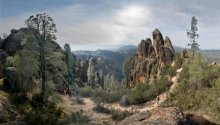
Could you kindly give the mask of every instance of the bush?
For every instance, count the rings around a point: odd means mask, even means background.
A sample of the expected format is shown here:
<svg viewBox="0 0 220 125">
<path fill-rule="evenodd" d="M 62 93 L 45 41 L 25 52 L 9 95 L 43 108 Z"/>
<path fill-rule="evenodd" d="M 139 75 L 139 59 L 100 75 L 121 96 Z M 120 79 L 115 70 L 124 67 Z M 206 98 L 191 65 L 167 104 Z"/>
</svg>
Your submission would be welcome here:
<svg viewBox="0 0 220 125">
<path fill-rule="evenodd" d="M 126 111 L 117 110 L 113 110 L 111 111 L 112 119 L 115 121 L 119 121 L 123 120 L 128 117 L 134 114 L 135 113 L 130 111 L 124 110 Z"/>
<path fill-rule="evenodd" d="M 93 89 L 91 87 L 87 86 L 85 87 L 79 88 L 79 92 L 82 97 L 91 97 L 93 94 Z"/>
<path fill-rule="evenodd" d="M 35 125 L 58 125 L 62 123 L 62 113 L 63 113 L 61 108 L 57 108 L 55 104 L 56 103 L 48 102 L 43 103 L 41 97 L 37 95 L 38 96 L 34 96 L 34 97 L 30 104 L 31 104 L 32 107 L 31 110 L 27 111 L 25 111 L 25 115 L 24 122 L 28 124 Z"/>
<path fill-rule="evenodd" d="M 123 89 L 116 91 L 117 90 L 113 91 L 110 91 L 108 92 L 102 89 L 96 89 L 93 94 L 92 97 L 92 99 L 96 102 L 106 102 L 111 103 L 120 101 L 121 97 L 129 92 L 128 91 L 127 89 Z"/>
<path fill-rule="evenodd" d="M 140 84 L 136 86 L 137 87 L 133 89 L 129 94 L 129 99 L 128 97 L 129 103 L 130 104 L 141 104 L 146 102 L 155 98 L 162 93 L 170 86 L 170 82 L 166 79 L 162 78 L 163 79 L 155 80 L 154 80 L 152 84 Z"/>
<path fill-rule="evenodd" d="M 147 95 L 146 97 L 147 92 L 150 88 L 150 85 L 148 84 L 140 84 L 136 86 L 137 87 L 132 90 L 131 91 L 129 94 L 129 100 L 130 104 L 139 104 L 143 103 L 147 101 Z"/>
<path fill-rule="evenodd" d="M 63 124 L 68 125 L 68 124 L 81 125 L 88 125 L 90 121 L 91 120 L 87 117 L 89 116 L 84 115 L 83 110 L 81 110 L 77 112 L 71 112 L 73 113 L 69 116 L 71 117 L 66 118 Z"/>
<path fill-rule="evenodd" d="M 99 113 L 101 113 L 110 114 L 112 118 L 112 120 L 116 121 L 120 121 L 134 114 L 135 112 L 136 114 L 136 111 L 132 111 L 124 110 L 126 111 L 111 109 L 109 109 L 100 104 L 96 105 L 96 106 L 93 110 Z"/>
<path fill-rule="evenodd" d="M 119 102 L 120 105 L 124 106 L 128 106 L 130 104 L 129 97 L 127 95 L 123 95 L 125 96 L 122 96 L 121 100 Z"/>
<path fill-rule="evenodd" d="M 175 68 L 168 64 L 166 65 L 165 66 L 162 71 L 162 74 L 160 75 L 164 76 L 168 75 L 173 76 L 176 74 L 176 69 Z"/>
<path fill-rule="evenodd" d="M 101 104 L 100 103 L 96 105 L 93 109 L 95 111 L 99 113 L 111 114 L 110 113 L 112 112 L 107 108 L 106 108 Z"/>
<path fill-rule="evenodd" d="M 201 69 L 200 67 L 199 71 L 203 70 L 199 74 L 197 70 L 192 70 L 194 68 L 198 68 L 199 66 L 194 64 L 192 66 L 190 61 L 188 64 L 184 66 L 182 71 L 178 80 L 179 84 L 178 85 L 174 91 L 165 103 L 165 106 L 171 106 L 180 107 L 181 110 L 186 111 L 198 111 L 198 110 L 206 115 L 210 116 L 212 118 L 217 121 L 220 121 L 220 91 L 220 76 L 219 78 L 220 72 L 220 68 L 216 66 L 211 66 L 209 67 L 204 64 L 202 64 Z M 189 72 L 191 67 L 191 74 L 191 76 Z M 200 74 L 203 72 L 205 74 Z M 195 60 L 198 61 L 200 60 Z"/>
</svg>

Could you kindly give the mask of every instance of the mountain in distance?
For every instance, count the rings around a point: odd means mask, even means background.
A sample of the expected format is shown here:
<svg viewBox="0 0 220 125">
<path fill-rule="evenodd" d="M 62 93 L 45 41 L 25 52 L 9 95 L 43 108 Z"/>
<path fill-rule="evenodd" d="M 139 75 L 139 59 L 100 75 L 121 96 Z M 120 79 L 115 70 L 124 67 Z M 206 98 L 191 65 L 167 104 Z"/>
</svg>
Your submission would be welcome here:
<svg viewBox="0 0 220 125">
<path fill-rule="evenodd" d="M 130 57 L 135 55 L 137 50 L 137 46 L 133 45 L 126 45 L 122 46 L 118 46 L 114 49 L 110 50 L 102 50 L 100 49 L 95 51 L 91 51 L 83 50 L 73 51 L 73 54 L 77 56 L 77 58 L 82 59 L 89 59 L 91 57 L 101 57 L 110 60 L 114 60 L 112 61 L 116 62 L 116 63 L 118 67 L 122 66 L 122 65 L 124 61 L 127 57 Z M 201 50 L 201 52 L 208 62 L 209 63 L 211 63 L 215 61 L 218 63 L 220 63 L 220 50 Z M 175 46 L 173 46 L 176 52 L 180 52 L 185 49 L 185 48 L 177 46 L 173 45 Z"/>
</svg>

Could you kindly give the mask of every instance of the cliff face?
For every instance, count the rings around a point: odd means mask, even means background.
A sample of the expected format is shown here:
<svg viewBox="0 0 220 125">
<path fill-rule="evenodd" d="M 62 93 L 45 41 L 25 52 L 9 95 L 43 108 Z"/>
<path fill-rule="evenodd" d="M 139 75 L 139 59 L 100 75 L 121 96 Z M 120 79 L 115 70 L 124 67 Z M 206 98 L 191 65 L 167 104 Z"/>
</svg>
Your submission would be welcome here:
<svg viewBox="0 0 220 125">
<path fill-rule="evenodd" d="M 170 37 L 165 37 L 165 39 L 163 39 L 163 37 L 161 33 L 158 29 L 155 29 L 152 34 L 153 39 L 153 43 L 152 40 L 149 38 L 145 39 L 147 40 L 142 40 L 138 46 L 137 53 L 131 60 L 130 63 L 128 77 L 128 82 L 129 86 L 132 86 L 139 83 L 145 83 L 151 77 L 159 77 L 162 69 L 166 64 L 170 64 L 172 63 L 174 59 L 175 51 L 169 38 Z"/>
</svg>

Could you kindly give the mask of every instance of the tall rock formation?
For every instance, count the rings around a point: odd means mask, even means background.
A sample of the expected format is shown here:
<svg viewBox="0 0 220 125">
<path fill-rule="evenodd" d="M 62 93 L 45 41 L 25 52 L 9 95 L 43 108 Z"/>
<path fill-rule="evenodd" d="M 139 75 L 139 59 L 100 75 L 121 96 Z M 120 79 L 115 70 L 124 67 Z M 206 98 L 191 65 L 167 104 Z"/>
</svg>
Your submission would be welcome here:
<svg viewBox="0 0 220 125">
<path fill-rule="evenodd" d="M 98 68 L 98 65 L 97 58 L 93 57 L 92 56 L 89 60 L 88 70 L 87 71 L 88 85 L 94 88 L 100 86 L 104 87 L 103 86 L 103 81 L 102 79 L 104 78 L 102 78 Z"/>
<path fill-rule="evenodd" d="M 169 38 L 170 37 L 165 37 L 165 39 L 163 39 L 163 37 L 161 33 L 158 29 L 155 29 L 152 34 L 153 38 L 153 45 L 150 38 L 145 39 L 147 40 L 142 40 L 140 44 L 138 45 L 137 54 L 131 59 L 129 69 L 130 67 L 128 74 L 128 82 L 129 86 L 132 86 L 139 83 L 144 83 L 148 81 L 150 77 L 159 77 L 161 71 L 166 64 L 170 64 L 172 63 L 174 59 L 175 51 Z"/>
</svg>

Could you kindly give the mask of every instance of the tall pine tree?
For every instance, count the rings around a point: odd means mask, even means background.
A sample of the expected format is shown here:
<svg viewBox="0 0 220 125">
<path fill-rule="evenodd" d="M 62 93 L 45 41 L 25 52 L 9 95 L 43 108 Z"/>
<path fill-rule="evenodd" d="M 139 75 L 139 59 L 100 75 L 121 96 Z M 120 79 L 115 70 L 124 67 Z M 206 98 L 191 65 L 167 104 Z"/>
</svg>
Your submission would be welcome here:
<svg viewBox="0 0 220 125">
<path fill-rule="evenodd" d="M 189 31 L 188 29 L 187 34 L 187 35 L 190 39 L 190 44 L 189 42 L 188 46 L 191 46 L 192 54 L 193 52 L 193 58 L 197 49 L 198 51 L 198 47 L 199 45 L 196 41 L 196 40 L 199 36 L 200 35 L 196 32 L 198 31 L 197 24 L 197 20 L 193 15 L 191 22 L 191 30 Z"/>
<path fill-rule="evenodd" d="M 71 52 L 71 48 L 70 48 L 69 44 L 65 44 L 64 47 L 66 55 L 66 59 L 67 69 L 68 74 L 67 75 L 67 79 L 68 83 L 67 88 L 68 86 L 68 93 L 70 90 L 70 85 L 73 85 L 73 80 L 74 82 L 73 75 L 73 56 Z M 74 88 L 75 90 L 75 85 Z"/>
</svg>

